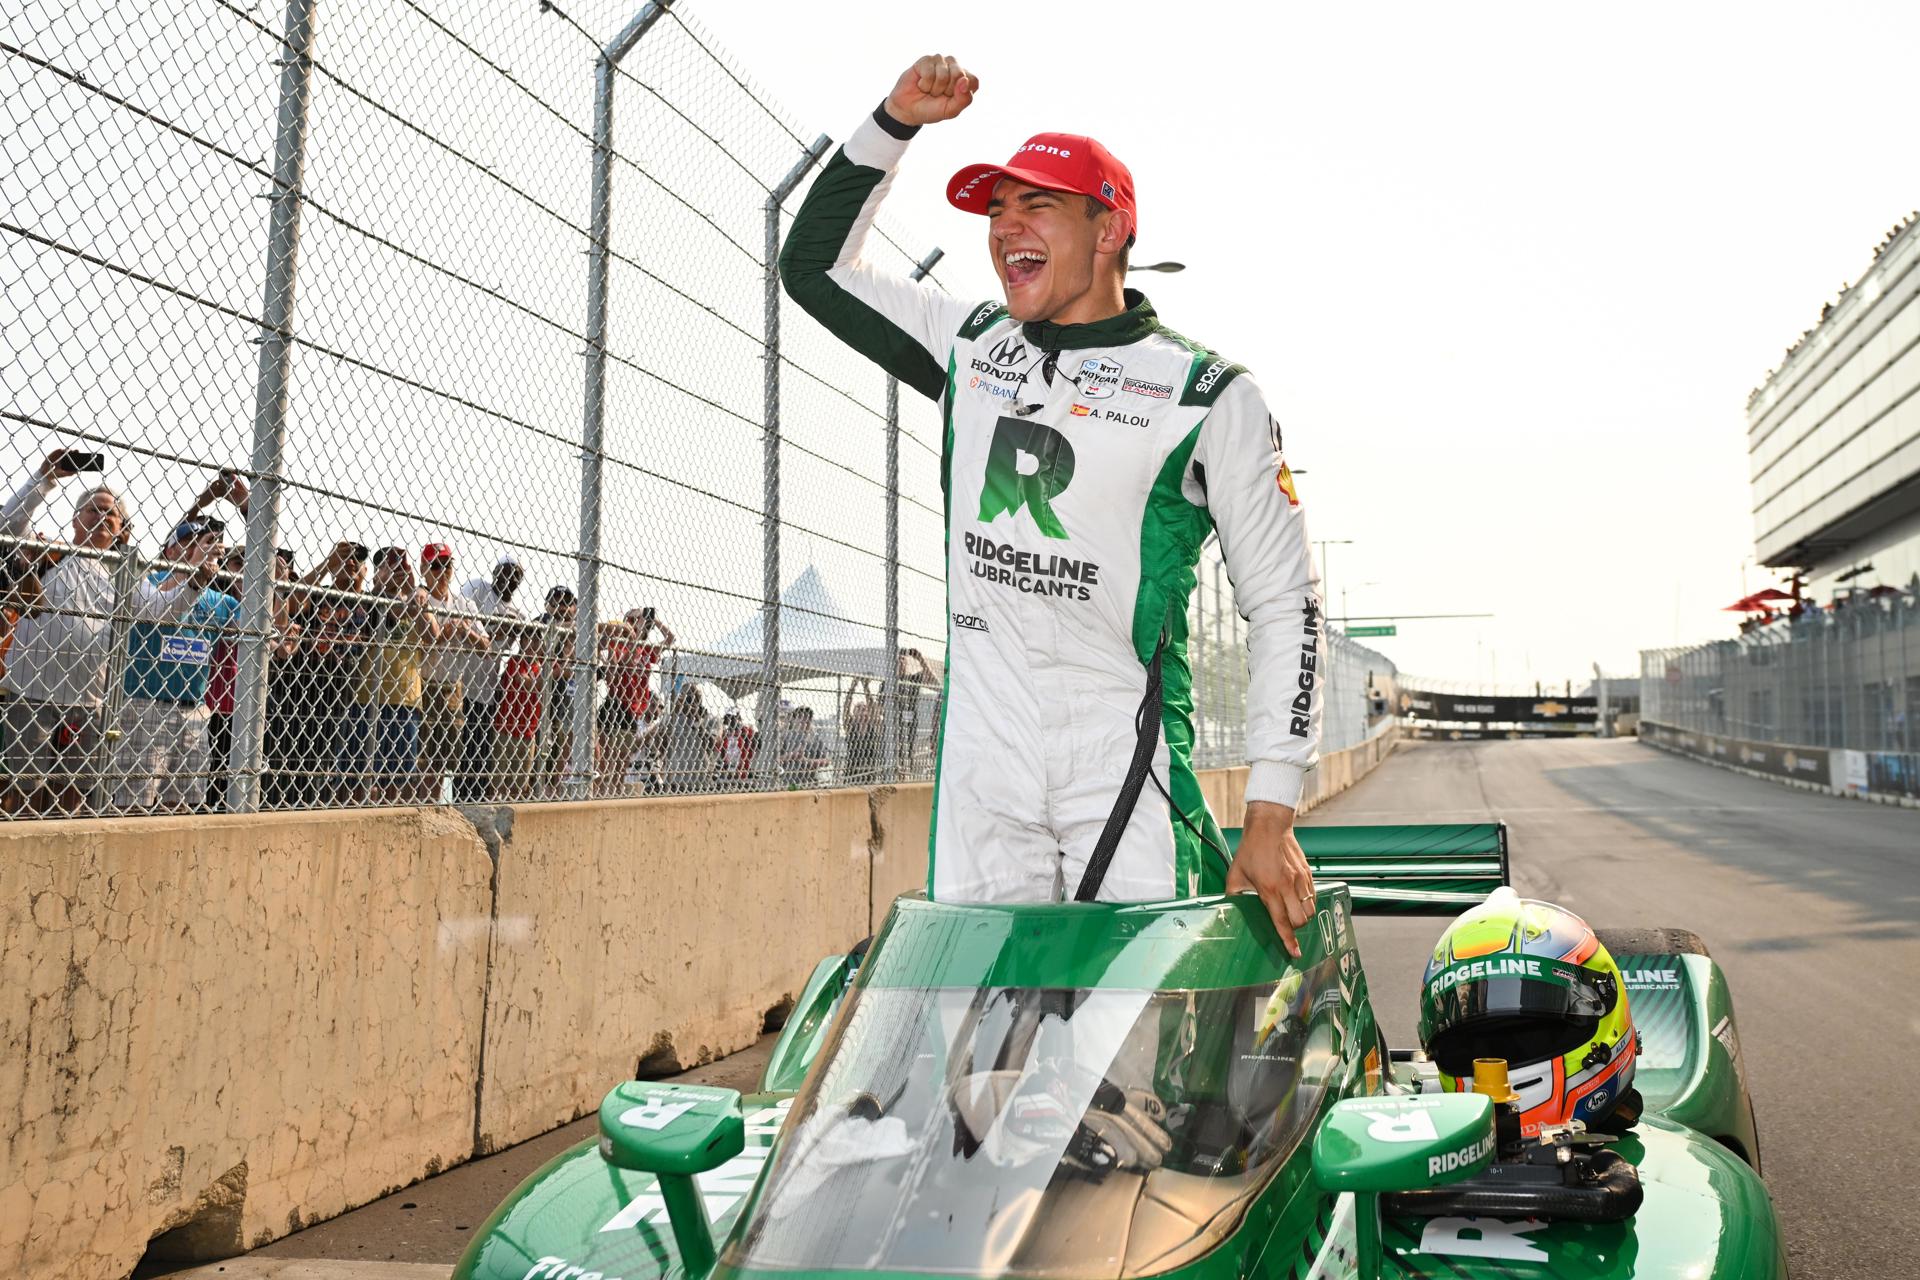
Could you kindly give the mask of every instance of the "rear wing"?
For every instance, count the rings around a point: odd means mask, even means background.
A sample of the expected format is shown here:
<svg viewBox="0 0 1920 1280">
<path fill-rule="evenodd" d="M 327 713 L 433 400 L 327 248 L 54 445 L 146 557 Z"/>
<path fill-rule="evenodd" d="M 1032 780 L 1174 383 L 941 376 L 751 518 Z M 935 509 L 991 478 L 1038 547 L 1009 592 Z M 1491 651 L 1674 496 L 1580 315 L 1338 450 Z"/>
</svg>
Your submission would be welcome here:
<svg viewBox="0 0 1920 1280">
<path fill-rule="evenodd" d="M 1454 915 L 1481 902 L 1492 891 L 1509 883 L 1508 840 L 1504 822 L 1481 823 L 1397 824 L 1354 826 L 1304 825 L 1294 829 L 1317 881 L 1344 881 L 1350 888 L 1353 909 L 1358 914 Z M 1230 848 L 1237 852 L 1241 833 L 1238 828 L 1225 830 Z"/>
</svg>

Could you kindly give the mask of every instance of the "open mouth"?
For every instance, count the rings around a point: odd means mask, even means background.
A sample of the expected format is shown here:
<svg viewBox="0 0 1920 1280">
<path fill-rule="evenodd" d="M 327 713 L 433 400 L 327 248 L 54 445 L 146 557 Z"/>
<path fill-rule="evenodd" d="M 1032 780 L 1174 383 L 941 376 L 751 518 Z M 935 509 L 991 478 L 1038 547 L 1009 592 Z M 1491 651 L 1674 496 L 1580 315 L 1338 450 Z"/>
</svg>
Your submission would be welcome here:
<svg viewBox="0 0 1920 1280">
<path fill-rule="evenodd" d="M 1020 249 L 1006 252 L 1003 256 L 1003 267 L 1006 283 L 1009 289 L 1019 288 L 1036 280 L 1042 272 L 1048 260 L 1045 252 L 1032 249 Z"/>
</svg>

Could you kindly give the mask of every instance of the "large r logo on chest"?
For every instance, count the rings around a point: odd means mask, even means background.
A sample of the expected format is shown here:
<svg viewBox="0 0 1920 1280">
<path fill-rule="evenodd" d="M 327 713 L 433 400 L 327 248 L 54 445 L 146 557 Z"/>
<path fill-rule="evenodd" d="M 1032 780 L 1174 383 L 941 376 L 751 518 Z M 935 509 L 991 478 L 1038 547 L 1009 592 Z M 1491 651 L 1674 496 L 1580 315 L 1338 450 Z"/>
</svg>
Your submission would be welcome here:
<svg viewBox="0 0 1920 1280">
<path fill-rule="evenodd" d="M 1003 513 L 1016 513 L 1024 507 L 1040 531 L 1049 538 L 1066 539 L 1067 535 L 1050 503 L 1070 485 L 1075 469 L 1074 451 L 1065 436 L 1050 426 L 1034 420 L 1002 416 L 997 421 L 985 465 L 979 519 L 986 523 Z"/>
</svg>

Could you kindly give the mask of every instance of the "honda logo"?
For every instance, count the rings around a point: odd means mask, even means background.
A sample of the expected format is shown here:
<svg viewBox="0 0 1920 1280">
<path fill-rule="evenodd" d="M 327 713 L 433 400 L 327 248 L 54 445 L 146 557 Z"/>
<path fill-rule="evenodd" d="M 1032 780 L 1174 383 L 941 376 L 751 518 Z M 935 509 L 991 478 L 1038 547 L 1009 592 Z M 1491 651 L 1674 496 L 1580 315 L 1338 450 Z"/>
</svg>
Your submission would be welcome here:
<svg viewBox="0 0 1920 1280">
<path fill-rule="evenodd" d="M 1002 339 L 992 350 L 991 355 L 992 362 L 997 366 L 1006 367 L 1020 363 L 1028 358 L 1028 352 L 1024 343 L 1012 337 Z"/>
</svg>

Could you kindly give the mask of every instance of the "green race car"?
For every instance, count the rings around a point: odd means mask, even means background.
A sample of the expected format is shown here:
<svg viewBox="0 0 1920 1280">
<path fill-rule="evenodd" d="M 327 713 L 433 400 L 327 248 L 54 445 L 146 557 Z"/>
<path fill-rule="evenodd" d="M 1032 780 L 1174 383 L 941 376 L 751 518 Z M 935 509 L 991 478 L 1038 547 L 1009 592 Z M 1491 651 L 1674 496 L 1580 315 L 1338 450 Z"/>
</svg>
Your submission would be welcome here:
<svg viewBox="0 0 1920 1280">
<path fill-rule="evenodd" d="M 550 1160 L 489 1217 L 455 1270 L 455 1280 L 689 1280 L 870 1274 L 1094 1280 L 1128 1277 L 1674 1277 L 1761 1280 L 1787 1274 L 1775 1215 L 1758 1171 L 1758 1146 L 1725 978 L 1691 934 L 1651 929 L 1600 931 L 1623 974 L 1638 1035 L 1639 1121 L 1614 1138 L 1568 1129 L 1518 1139 L 1514 1114 L 1483 1093 L 1440 1093 L 1435 1066 L 1414 1052 L 1389 1052 L 1374 1016 L 1351 917 L 1356 913 L 1455 914 L 1507 882 L 1506 837 L 1500 824 L 1301 829 L 1319 886 L 1317 918 L 1301 932 L 1302 957 L 1289 958 L 1252 895 L 1144 904 L 961 905 L 901 898 L 870 946 L 820 963 L 795 1008 L 754 1095 L 697 1086 L 624 1082 L 601 1105 L 599 1137 Z"/>
</svg>

